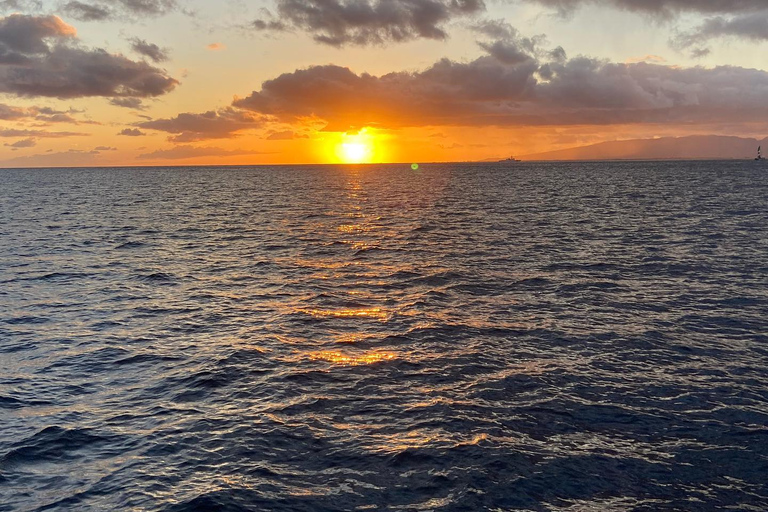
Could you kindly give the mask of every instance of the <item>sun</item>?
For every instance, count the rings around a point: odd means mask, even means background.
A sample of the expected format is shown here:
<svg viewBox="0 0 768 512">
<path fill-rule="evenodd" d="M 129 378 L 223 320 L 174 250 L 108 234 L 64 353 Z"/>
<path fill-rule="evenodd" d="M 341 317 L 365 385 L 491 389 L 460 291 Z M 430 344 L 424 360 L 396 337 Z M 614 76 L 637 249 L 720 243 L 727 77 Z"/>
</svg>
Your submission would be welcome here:
<svg viewBox="0 0 768 512">
<path fill-rule="evenodd" d="M 364 143 L 358 142 L 351 142 L 347 143 L 343 143 L 341 146 L 342 157 L 346 163 L 363 163 L 369 160 L 369 156 L 371 152 L 370 146 Z"/>
<path fill-rule="evenodd" d="M 381 156 L 379 152 L 377 136 L 371 130 L 364 128 L 358 132 L 340 134 L 336 140 L 334 153 L 337 161 L 348 164 L 360 164 L 371 163 L 378 160 Z"/>
</svg>

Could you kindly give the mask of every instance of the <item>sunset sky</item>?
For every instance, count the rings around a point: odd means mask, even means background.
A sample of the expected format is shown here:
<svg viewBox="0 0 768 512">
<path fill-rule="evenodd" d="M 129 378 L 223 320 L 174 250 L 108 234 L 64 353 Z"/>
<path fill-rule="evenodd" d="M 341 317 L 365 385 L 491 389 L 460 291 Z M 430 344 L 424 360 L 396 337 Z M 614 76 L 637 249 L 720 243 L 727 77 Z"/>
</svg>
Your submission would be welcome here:
<svg viewBox="0 0 768 512">
<path fill-rule="evenodd" d="M 718 134 L 764 138 L 768 129 L 768 2 L 759 0 L 336 0 L 0 0 L 0 166 L 158 165 L 456 161 L 496 159 L 612 140 L 698 134 Z"/>
</svg>

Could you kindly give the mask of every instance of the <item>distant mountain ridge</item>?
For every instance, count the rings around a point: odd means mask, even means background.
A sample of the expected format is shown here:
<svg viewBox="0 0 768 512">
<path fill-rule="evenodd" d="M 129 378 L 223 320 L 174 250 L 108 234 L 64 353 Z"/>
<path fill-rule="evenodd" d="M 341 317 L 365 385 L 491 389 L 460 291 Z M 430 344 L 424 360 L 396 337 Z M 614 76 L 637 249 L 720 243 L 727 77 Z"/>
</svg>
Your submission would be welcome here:
<svg viewBox="0 0 768 512">
<path fill-rule="evenodd" d="M 522 160 L 613 160 L 694 159 L 748 159 L 756 157 L 758 146 L 763 145 L 768 151 L 768 137 L 761 140 L 729 136 L 707 135 L 704 136 L 668 137 L 653 139 L 639 139 L 605 142 L 592 145 L 534 154 L 524 155 Z"/>
</svg>

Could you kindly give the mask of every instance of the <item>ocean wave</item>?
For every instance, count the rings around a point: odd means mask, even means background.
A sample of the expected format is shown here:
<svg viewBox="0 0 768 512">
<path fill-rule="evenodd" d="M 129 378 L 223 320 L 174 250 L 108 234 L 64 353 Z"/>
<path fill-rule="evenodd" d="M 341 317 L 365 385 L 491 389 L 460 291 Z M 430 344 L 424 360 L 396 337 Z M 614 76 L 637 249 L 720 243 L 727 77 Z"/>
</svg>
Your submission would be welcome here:
<svg viewBox="0 0 768 512">
<path fill-rule="evenodd" d="M 1 171 L 0 214 L 8 211 L 0 257 L 0 511 L 136 510 L 178 512 L 202 510 L 585 511 L 765 509 L 768 450 L 767 224 L 758 220 L 768 194 L 763 176 L 737 162 L 688 164 L 658 163 L 526 164 L 501 172 L 491 165 L 433 165 L 416 175 L 397 166 L 255 169 L 58 170 L 44 175 L 51 188 L 24 185 L 42 171 Z"/>
</svg>

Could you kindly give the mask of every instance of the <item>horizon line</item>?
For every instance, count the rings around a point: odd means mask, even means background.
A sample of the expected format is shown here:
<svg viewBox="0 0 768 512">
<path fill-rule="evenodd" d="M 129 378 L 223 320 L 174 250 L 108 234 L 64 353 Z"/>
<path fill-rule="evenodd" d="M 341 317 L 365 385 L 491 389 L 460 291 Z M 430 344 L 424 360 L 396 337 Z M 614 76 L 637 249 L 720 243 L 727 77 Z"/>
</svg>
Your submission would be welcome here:
<svg viewBox="0 0 768 512">
<path fill-rule="evenodd" d="M 483 164 L 488 165 L 505 163 L 503 160 L 472 160 L 468 161 L 394 162 L 360 163 L 290 163 L 268 164 L 185 164 L 153 165 L 134 165 L 120 164 L 116 165 L 44 166 L 20 166 L 6 167 L 0 166 L 0 170 L 35 170 L 58 169 L 151 169 L 174 168 L 212 168 L 216 167 L 229 168 L 284 167 L 329 167 L 333 166 L 356 167 L 369 167 L 379 165 L 391 166 L 398 165 L 441 165 L 474 164 Z M 514 167 L 518 164 L 537 163 L 589 163 L 612 162 L 681 162 L 726 161 L 730 162 L 741 161 L 747 162 L 755 160 L 750 157 L 741 158 L 620 158 L 598 159 L 540 159 L 520 160 L 516 162 L 507 163 L 504 167 Z"/>
</svg>

